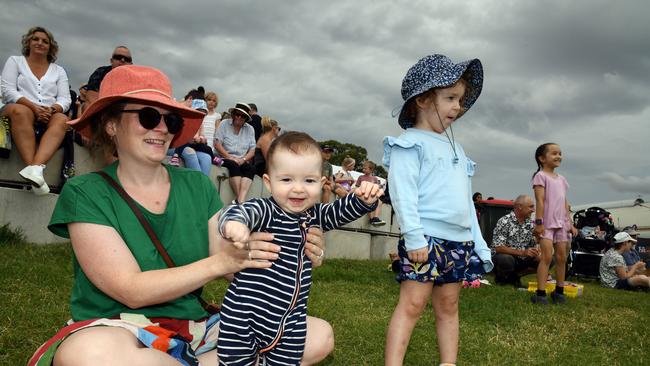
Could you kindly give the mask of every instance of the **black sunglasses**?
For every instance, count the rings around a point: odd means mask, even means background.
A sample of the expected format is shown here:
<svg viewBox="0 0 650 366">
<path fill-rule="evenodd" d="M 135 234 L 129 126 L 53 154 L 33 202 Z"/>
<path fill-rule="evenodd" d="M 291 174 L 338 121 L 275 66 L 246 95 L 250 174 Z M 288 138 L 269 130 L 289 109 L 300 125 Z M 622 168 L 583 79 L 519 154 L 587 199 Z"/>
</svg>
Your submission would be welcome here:
<svg viewBox="0 0 650 366">
<path fill-rule="evenodd" d="M 152 130 L 160 123 L 161 117 L 163 117 L 169 133 L 174 134 L 178 133 L 183 128 L 184 122 L 183 118 L 179 114 L 175 113 L 162 114 L 154 108 L 150 107 L 143 107 L 142 109 L 124 110 L 120 112 L 129 113 L 138 113 L 139 122 L 144 129 Z"/>
<path fill-rule="evenodd" d="M 116 54 L 112 54 L 112 59 L 123 62 L 130 63 L 132 62 L 132 57 L 123 55 Z"/>
</svg>

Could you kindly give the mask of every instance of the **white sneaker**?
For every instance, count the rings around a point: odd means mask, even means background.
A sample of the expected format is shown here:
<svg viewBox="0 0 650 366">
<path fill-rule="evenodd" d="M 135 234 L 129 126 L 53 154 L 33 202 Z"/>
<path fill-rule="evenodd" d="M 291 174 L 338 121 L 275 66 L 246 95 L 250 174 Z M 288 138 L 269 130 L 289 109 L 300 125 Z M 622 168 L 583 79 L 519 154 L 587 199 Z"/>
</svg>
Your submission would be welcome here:
<svg viewBox="0 0 650 366">
<path fill-rule="evenodd" d="M 43 185 L 37 187 L 35 186 L 32 187 L 32 191 L 35 195 L 39 196 L 48 194 L 50 191 L 49 187 L 47 184 L 43 184 Z"/>
<path fill-rule="evenodd" d="M 43 176 L 43 171 L 46 165 L 28 165 L 19 172 L 22 178 L 28 181 L 35 187 L 39 187 L 45 185 L 46 183 Z"/>
</svg>

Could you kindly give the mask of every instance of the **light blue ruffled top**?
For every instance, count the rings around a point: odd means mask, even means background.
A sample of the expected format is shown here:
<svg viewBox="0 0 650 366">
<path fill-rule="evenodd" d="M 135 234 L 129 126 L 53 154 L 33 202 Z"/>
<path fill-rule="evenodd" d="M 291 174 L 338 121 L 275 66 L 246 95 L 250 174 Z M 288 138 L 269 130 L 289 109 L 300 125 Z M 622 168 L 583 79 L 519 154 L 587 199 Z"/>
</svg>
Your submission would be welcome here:
<svg viewBox="0 0 650 366">
<path fill-rule="evenodd" d="M 481 233 L 472 199 L 471 177 L 475 174 L 476 163 L 469 159 L 460 145 L 455 143 L 458 160 L 454 162 L 455 156 L 450 143 L 446 137 L 437 133 L 409 127 L 400 137 L 385 136 L 383 143 L 384 147 L 383 164 L 389 169 L 388 180 L 392 204 L 397 217 L 407 250 L 414 250 L 428 246 L 424 235 L 455 241 L 474 241 L 476 253 L 483 262 L 484 269 L 488 272 L 492 269 L 491 253 Z"/>
</svg>

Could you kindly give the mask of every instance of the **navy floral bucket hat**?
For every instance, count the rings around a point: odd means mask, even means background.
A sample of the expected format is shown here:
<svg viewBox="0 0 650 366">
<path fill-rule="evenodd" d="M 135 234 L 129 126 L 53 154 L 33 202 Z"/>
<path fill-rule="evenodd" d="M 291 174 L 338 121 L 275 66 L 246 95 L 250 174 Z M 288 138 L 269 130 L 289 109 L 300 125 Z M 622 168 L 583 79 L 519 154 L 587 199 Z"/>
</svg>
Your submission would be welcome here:
<svg viewBox="0 0 650 366">
<path fill-rule="evenodd" d="M 482 65 L 479 59 L 474 59 L 455 64 L 446 56 L 439 54 L 435 54 L 424 57 L 408 70 L 402 82 L 401 94 L 404 102 L 398 118 L 399 125 L 404 129 L 413 127 L 415 122 L 406 112 L 406 106 L 411 99 L 433 88 L 445 88 L 455 84 L 464 74 L 469 85 L 463 103 L 463 114 L 471 107 L 478 98 L 482 90 L 483 78 L 483 70 Z"/>
</svg>

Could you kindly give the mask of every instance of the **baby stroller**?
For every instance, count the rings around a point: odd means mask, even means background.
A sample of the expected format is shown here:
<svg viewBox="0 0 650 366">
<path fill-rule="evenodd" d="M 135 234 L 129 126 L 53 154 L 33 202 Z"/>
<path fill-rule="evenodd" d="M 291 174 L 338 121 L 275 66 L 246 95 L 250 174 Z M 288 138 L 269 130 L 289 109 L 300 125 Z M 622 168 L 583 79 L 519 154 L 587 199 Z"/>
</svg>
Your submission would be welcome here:
<svg viewBox="0 0 650 366">
<path fill-rule="evenodd" d="M 605 253 L 611 246 L 613 238 L 617 231 L 614 226 L 609 212 L 599 207 L 592 207 L 575 212 L 573 216 L 574 225 L 578 230 L 578 235 L 572 239 L 570 253 L 569 251 L 568 272 L 568 276 L 599 278 L 599 269 L 600 261 Z"/>
</svg>

